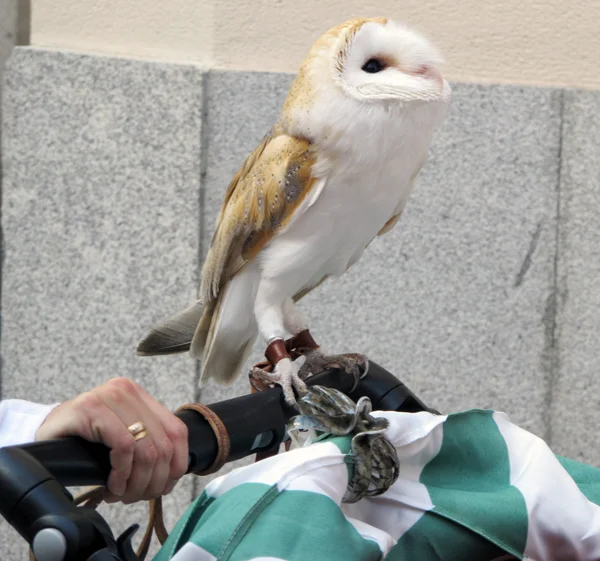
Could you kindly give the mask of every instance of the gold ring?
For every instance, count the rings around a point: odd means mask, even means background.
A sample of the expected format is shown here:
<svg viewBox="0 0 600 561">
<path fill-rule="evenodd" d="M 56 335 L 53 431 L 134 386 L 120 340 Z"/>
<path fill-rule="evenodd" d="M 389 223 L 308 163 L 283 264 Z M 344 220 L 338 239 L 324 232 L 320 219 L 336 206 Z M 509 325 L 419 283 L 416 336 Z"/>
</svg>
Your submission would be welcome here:
<svg viewBox="0 0 600 561">
<path fill-rule="evenodd" d="M 148 432 L 145 426 L 142 422 L 137 422 L 128 427 L 128 430 L 132 435 L 136 441 L 141 439 L 147 436 Z"/>
</svg>

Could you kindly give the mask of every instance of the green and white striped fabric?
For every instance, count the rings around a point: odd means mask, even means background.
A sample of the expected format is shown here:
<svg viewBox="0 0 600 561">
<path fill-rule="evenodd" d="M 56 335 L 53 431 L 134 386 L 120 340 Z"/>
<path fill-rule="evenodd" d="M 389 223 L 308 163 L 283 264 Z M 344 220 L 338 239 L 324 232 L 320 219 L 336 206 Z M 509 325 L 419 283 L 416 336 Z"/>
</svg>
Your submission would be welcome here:
<svg viewBox="0 0 600 561">
<path fill-rule="evenodd" d="M 341 503 L 352 467 L 348 459 L 351 439 L 344 437 L 326 437 L 315 443 L 236 470 L 211 482 L 178 522 L 154 561 L 377 561 L 450 561 L 467 560 L 482 561 L 518 559 L 547 560 L 599 560 L 600 556 L 600 469 L 556 456 L 541 439 L 511 423 L 505 414 L 491 411 L 473 410 L 446 416 L 421 413 L 372 412 L 373 417 L 385 417 L 391 423 L 385 434 L 397 450 L 400 463 L 400 477 L 385 494 L 351 504 Z"/>
</svg>

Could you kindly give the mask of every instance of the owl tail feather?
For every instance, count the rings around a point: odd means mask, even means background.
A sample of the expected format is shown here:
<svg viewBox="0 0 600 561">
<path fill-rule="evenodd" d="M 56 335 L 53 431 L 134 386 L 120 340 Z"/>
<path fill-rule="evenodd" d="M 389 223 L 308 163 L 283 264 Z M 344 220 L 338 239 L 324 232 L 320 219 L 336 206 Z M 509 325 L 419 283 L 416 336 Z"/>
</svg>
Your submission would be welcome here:
<svg viewBox="0 0 600 561">
<path fill-rule="evenodd" d="M 174 315 L 152 330 L 138 343 L 137 354 L 141 356 L 167 355 L 189 351 L 191 356 L 201 362 L 201 381 L 211 378 L 222 384 L 230 384 L 238 377 L 252 350 L 258 332 L 253 310 L 259 278 L 256 268 L 251 266 L 243 269 L 224 286 L 216 299 L 210 301 L 205 305 L 199 300 L 192 306 Z"/>
<path fill-rule="evenodd" d="M 253 267 L 246 267 L 229 281 L 219 294 L 218 298 L 208 304 L 197 327 L 191 347 L 191 355 L 201 361 L 201 380 L 205 381 L 212 377 L 220 384 L 231 384 L 240 374 L 243 367 L 251 352 L 258 333 L 253 309 L 259 277 Z"/>
<path fill-rule="evenodd" d="M 137 349 L 137 354 L 141 356 L 149 356 L 173 354 L 187 351 L 190 349 L 195 332 L 199 323 L 204 315 L 205 307 L 201 301 L 197 301 L 194 305 L 174 315 L 168 319 L 162 324 L 152 329 L 139 343 Z"/>
</svg>

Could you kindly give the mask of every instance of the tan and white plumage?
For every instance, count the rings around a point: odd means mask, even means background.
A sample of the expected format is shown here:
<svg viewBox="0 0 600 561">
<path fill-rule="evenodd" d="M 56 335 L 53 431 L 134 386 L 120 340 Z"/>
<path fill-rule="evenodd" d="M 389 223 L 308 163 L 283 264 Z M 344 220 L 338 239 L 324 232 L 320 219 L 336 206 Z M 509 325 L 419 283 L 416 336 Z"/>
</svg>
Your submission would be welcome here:
<svg viewBox="0 0 600 561">
<path fill-rule="evenodd" d="M 328 277 L 341 275 L 358 260 L 373 238 L 392 229 L 403 211 L 415 179 L 427 157 L 434 130 L 442 123 L 451 90 L 440 73 L 441 56 L 428 40 L 408 28 L 383 18 L 351 20 L 331 29 L 315 43 L 294 80 L 277 123 L 244 162 L 227 189 L 214 234 L 202 272 L 199 301 L 150 332 L 138 347 L 138 354 L 149 355 L 191 350 L 192 357 L 202 360 L 202 379 L 212 378 L 226 384 L 237 377 L 259 333 L 267 343 L 282 341 L 286 334 L 296 335 L 309 329 L 295 305 L 300 298 Z M 283 385 L 288 401 L 294 401 L 290 385 L 303 386 L 296 375 L 301 362 L 279 356 L 273 377 Z"/>
</svg>

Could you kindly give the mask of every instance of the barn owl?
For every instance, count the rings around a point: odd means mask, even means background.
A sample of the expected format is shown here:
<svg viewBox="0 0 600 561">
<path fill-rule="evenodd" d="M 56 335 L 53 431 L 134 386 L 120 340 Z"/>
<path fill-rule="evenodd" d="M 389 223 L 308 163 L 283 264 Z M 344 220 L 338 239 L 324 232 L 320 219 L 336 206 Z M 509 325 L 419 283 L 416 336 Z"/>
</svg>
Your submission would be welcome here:
<svg viewBox="0 0 600 561">
<path fill-rule="evenodd" d="M 296 302 L 329 277 L 341 276 L 357 261 L 374 238 L 392 229 L 405 207 L 415 179 L 426 160 L 434 133 L 444 120 L 452 89 L 441 74 L 442 56 L 429 40 L 409 27 L 384 18 L 352 19 L 329 30 L 315 42 L 293 81 L 277 122 L 243 163 L 228 186 L 202 271 L 199 299 L 195 303 L 151 330 L 138 345 L 138 355 L 155 355 L 189 351 L 192 357 L 201 361 L 202 381 L 212 378 L 223 384 L 230 383 L 238 376 L 259 335 L 265 342 L 273 382 L 282 385 L 287 402 L 295 403 L 294 389 L 302 393 L 306 388 L 298 375 L 304 356 L 293 360 L 288 350 L 295 344 L 321 353 Z"/>
</svg>

